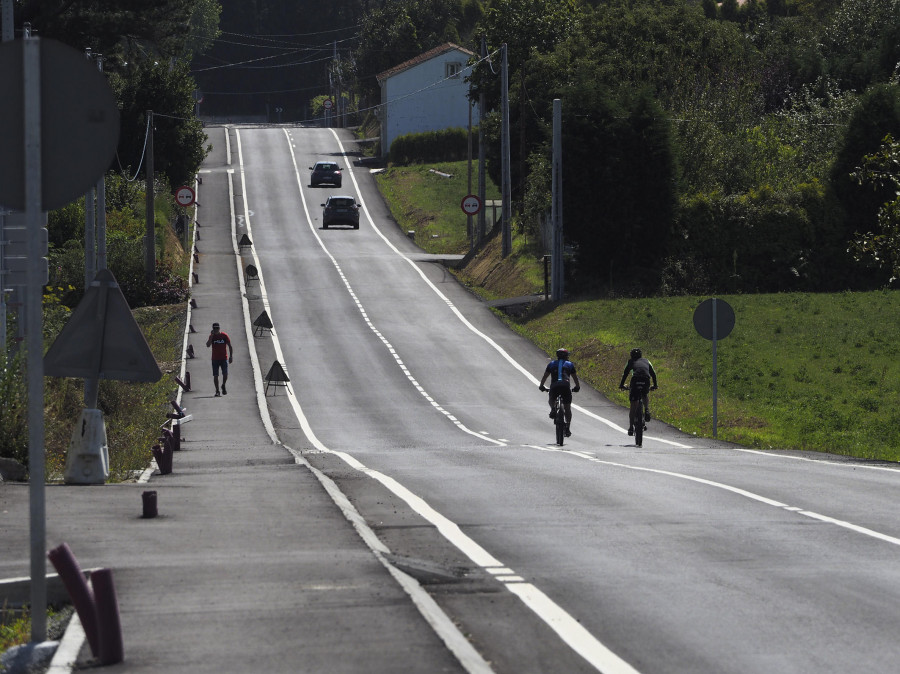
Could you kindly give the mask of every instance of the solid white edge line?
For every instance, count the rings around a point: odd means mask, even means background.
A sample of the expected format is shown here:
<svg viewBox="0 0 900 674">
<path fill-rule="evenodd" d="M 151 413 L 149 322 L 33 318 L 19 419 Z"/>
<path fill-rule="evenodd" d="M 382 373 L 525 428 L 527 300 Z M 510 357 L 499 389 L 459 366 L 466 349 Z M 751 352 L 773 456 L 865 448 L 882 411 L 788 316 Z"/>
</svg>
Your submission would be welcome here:
<svg viewBox="0 0 900 674">
<path fill-rule="evenodd" d="M 271 437 L 293 455 L 296 463 L 309 469 L 324 487 L 326 491 L 378 560 L 388 571 L 410 598 L 425 620 L 469 674 L 493 674 L 493 670 L 442 609 L 415 579 L 395 567 L 384 556 L 390 552 L 335 483 L 303 458 L 302 454 L 285 445 L 277 438 L 277 434 L 271 422 L 264 396 L 261 372 L 256 365 L 254 379 L 262 417 Z M 307 437 L 314 445 L 330 453 L 314 435 L 293 393 L 289 390 L 289 398 Z M 236 128 L 246 227 L 249 235 L 251 228 L 239 132 Z M 236 248 L 238 273 L 242 290 L 242 305 L 246 329 L 251 330 L 249 308 L 243 281 L 243 271 L 239 252 Z M 280 361 L 286 368 L 276 332 L 272 329 L 272 338 Z M 267 302 L 262 269 L 258 266 L 261 293 L 266 307 Z M 257 362 L 255 343 L 251 335 L 248 348 Z M 258 263 L 258 258 L 253 250 L 254 261 Z M 233 227 L 232 239 L 236 241 L 235 232 Z"/>
<path fill-rule="evenodd" d="M 249 303 L 246 286 L 244 279 L 242 261 L 238 244 L 234 203 L 233 173 L 228 173 L 228 181 L 230 220 L 232 247 L 237 267 L 237 274 L 244 318 L 245 335 L 248 343 L 248 349 L 260 418 L 271 441 L 275 444 L 280 444 L 271 419 L 265 399 L 265 390 L 262 380 L 262 374 L 255 345 Z M 243 182 L 243 166 L 241 172 L 242 189 L 244 196 L 246 193 Z M 246 209 L 246 199 L 242 196 L 243 201 Z"/>
<path fill-rule="evenodd" d="M 715 481 L 666 470 L 630 465 L 604 460 L 582 452 L 571 452 L 551 447 L 543 447 L 535 445 L 525 445 L 532 448 L 550 452 L 557 452 L 585 459 L 594 463 L 641 472 L 647 472 L 688 481 L 730 492 L 748 499 L 825 523 L 834 525 L 881 541 L 900 546 L 900 538 L 895 537 L 855 524 L 784 503 L 743 489 Z"/>
<path fill-rule="evenodd" d="M 410 597 L 421 614 L 457 659 L 466 671 L 472 674 L 493 674 L 493 670 L 442 609 L 414 578 L 399 569 L 387 560 L 386 555 L 390 554 L 389 548 L 382 542 L 334 481 L 309 463 L 299 452 L 285 445 L 283 446 L 294 455 L 296 463 L 304 466 L 314 474 L 379 561 Z"/>
<path fill-rule="evenodd" d="M 86 639 L 86 635 L 82 624 L 78 616 L 77 611 L 73 611 L 72 615 L 61 640 L 52 658 L 46 674 L 67 674 L 72 671 L 77 664 L 79 654 Z"/>
</svg>

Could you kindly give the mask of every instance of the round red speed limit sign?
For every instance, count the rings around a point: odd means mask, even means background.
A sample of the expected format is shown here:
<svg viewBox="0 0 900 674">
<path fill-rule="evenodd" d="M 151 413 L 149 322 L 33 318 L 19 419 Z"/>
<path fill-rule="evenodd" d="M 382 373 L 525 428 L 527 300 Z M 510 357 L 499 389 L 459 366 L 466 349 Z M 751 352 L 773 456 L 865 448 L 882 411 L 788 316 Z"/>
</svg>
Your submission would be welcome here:
<svg viewBox="0 0 900 674">
<path fill-rule="evenodd" d="M 466 195 L 461 202 L 461 207 L 464 213 L 468 215 L 475 215 L 479 213 L 482 205 L 480 198 L 476 195 Z"/>
<path fill-rule="evenodd" d="M 183 186 L 176 189 L 175 196 L 176 201 L 180 206 L 185 207 L 189 206 L 195 203 L 196 196 L 194 190 L 187 186 Z"/>
<path fill-rule="evenodd" d="M 323 106 L 325 110 L 331 110 L 333 106 L 333 103 L 331 99 L 325 99 L 323 102 Z"/>
</svg>

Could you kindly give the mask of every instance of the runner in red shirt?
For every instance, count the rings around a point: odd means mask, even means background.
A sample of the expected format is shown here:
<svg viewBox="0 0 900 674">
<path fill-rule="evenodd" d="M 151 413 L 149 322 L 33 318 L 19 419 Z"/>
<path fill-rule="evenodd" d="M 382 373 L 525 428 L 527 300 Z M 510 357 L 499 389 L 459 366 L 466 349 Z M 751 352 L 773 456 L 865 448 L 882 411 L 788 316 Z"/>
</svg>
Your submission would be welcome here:
<svg viewBox="0 0 900 674">
<path fill-rule="evenodd" d="M 221 395 L 227 395 L 226 383 L 228 376 L 228 364 L 233 361 L 233 351 L 231 341 L 227 334 L 221 331 L 219 323 L 212 323 L 212 331 L 206 343 L 206 347 L 212 347 L 212 366 L 215 389 L 215 397 L 220 397 L 219 376 L 219 371 L 222 370 L 222 378 Z"/>
</svg>

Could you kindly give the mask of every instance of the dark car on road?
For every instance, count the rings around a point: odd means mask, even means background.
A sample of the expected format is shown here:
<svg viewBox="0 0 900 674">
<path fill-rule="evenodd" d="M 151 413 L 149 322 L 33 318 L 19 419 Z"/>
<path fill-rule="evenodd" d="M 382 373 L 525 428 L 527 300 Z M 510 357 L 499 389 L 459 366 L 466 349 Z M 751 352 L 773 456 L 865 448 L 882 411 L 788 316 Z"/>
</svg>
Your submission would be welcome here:
<svg viewBox="0 0 900 674">
<path fill-rule="evenodd" d="M 350 225 L 355 229 L 359 229 L 359 205 L 352 196 L 330 196 L 323 205 L 323 228 L 326 229 L 331 225 L 338 224 Z"/>
<path fill-rule="evenodd" d="M 342 170 L 337 163 L 325 161 L 321 161 L 309 168 L 312 171 L 310 179 L 310 186 L 314 187 L 323 184 L 332 184 L 340 188 L 342 181 Z"/>
</svg>

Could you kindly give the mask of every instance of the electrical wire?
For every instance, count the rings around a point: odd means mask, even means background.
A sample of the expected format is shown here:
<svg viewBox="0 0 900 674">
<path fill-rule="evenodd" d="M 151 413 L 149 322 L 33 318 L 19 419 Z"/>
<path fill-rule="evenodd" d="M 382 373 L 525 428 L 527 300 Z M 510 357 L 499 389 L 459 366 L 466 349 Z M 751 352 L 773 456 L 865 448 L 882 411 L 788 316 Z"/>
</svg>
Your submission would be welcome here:
<svg viewBox="0 0 900 674">
<path fill-rule="evenodd" d="M 134 182 L 139 174 L 144 161 L 150 130 L 151 116 L 148 114 L 144 142 L 141 157 L 138 168 L 133 178 L 128 179 L 124 167 L 123 168 L 118 154 L 118 150 L 116 150 L 116 158 L 120 171 L 124 177 L 126 177 L 127 182 Z"/>
</svg>

